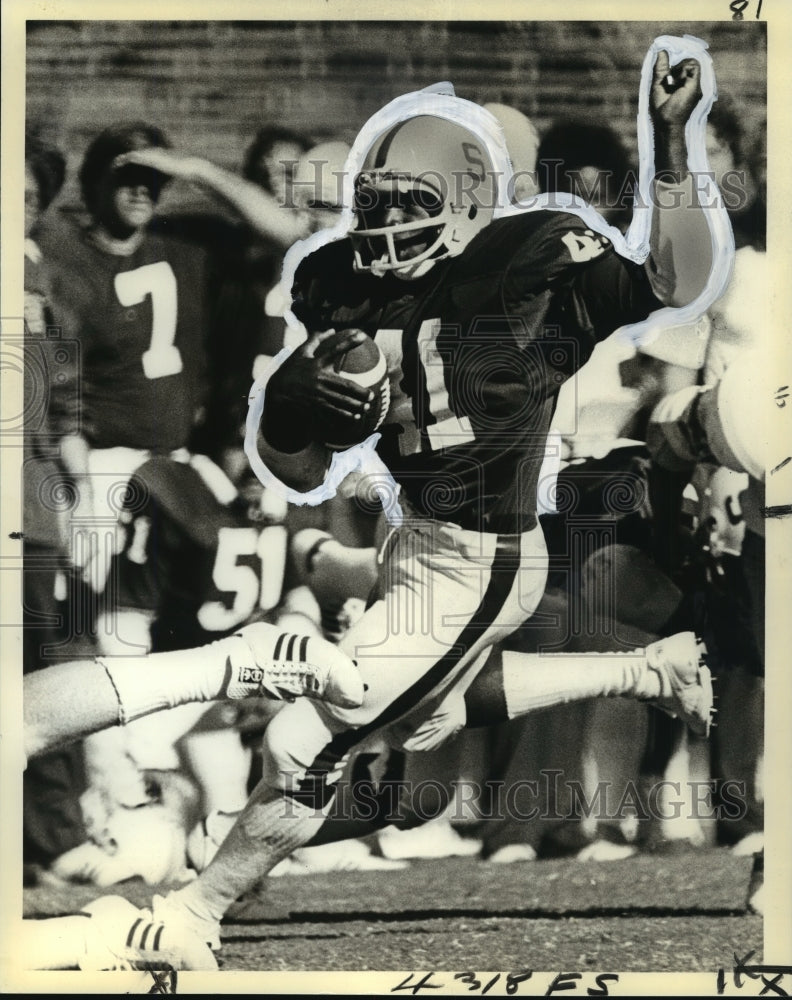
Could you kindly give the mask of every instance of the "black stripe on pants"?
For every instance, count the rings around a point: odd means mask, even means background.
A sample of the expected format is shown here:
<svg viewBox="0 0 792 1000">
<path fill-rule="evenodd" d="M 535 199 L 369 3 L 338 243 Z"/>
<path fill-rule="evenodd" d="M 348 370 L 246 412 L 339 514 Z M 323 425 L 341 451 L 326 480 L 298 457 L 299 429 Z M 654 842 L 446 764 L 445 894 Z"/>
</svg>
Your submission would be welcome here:
<svg viewBox="0 0 792 1000">
<path fill-rule="evenodd" d="M 451 672 L 468 649 L 495 621 L 511 591 L 520 565 L 520 536 L 509 535 L 498 537 L 489 583 L 480 603 L 467 625 L 463 628 L 457 641 L 427 672 L 389 704 L 374 720 L 359 728 L 346 730 L 334 736 L 307 770 L 296 791 L 286 793 L 296 801 L 319 810 L 331 801 L 334 791 L 327 783 L 327 775 L 356 745 L 376 731 L 387 726 L 409 712 Z"/>
</svg>

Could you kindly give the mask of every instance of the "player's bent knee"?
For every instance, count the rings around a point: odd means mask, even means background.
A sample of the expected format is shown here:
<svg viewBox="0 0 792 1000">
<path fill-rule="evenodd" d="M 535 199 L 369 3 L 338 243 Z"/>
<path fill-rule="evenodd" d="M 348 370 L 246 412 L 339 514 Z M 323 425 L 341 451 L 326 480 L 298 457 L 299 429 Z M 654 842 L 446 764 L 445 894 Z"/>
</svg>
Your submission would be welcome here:
<svg viewBox="0 0 792 1000">
<path fill-rule="evenodd" d="M 332 739 L 332 733 L 314 704 L 305 699 L 300 699 L 281 711 L 271 722 L 264 733 L 261 746 L 263 758 L 263 782 L 281 791 L 292 792 L 303 785 L 306 772 L 321 770 L 318 763 Z M 344 763 L 330 761 L 327 770 L 327 779 L 323 779 L 323 784 L 332 784 L 337 778 Z"/>
<path fill-rule="evenodd" d="M 283 777 L 295 774 L 306 769 L 308 765 L 302 761 L 302 755 L 298 750 L 293 739 L 289 739 L 288 728 L 279 723 L 280 716 L 276 716 L 269 724 L 262 737 L 261 750 L 263 758 L 263 779 L 274 787 L 285 788 Z M 288 710 L 284 710 L 280 715 L 289 715 Z"/>
</svg>

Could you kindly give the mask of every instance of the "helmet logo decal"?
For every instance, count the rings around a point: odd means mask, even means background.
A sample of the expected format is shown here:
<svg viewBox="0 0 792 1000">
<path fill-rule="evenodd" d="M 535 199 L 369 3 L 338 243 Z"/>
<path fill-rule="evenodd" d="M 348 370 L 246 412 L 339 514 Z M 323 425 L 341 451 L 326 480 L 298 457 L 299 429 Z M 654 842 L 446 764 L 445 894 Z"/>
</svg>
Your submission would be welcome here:
<svg viewBox="0 0 792 1000">
<path fill-rule="evenodd" d="M 478 180 L 483 181 L 486 176 L 486 167 L 483 159 L 482 152 L 479 146 L 470 142 L 463 142 L 461 148 L 466 161 L 473 167 L 479 168 L 475 172 L 471 170 L 470 173 Z"/>
</svg>

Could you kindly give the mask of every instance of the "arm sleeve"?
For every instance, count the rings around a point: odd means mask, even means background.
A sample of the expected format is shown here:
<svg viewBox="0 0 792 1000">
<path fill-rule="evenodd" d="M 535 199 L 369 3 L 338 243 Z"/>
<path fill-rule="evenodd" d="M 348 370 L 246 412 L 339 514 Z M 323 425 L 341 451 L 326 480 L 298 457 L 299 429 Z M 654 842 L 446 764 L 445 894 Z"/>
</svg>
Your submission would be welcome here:
<svg viewBox="0 0 792 1000">
<path fill-rule="evenodd" d="M 713 254 L 712 239 L 703 208 L 700 203 L 693 174 L 689 174 L 680 184 L 669 184 L 656 180 L 653 187 L 654 201 L 650 239 L 650 254 L 645 266 L 652 287 L 656 295 L 664 305 L 678 307 L 691 303 L 703 292 L 713 266 Z"/>
<path fill-rule="evenodd" d="M 639 322 L 664 305 L 657 297 L 644 268 L 611 251 L 582 269 L 575 283 L 575 292 L 584 309 L 597 341 L 604 340 L 621 326 Z"/>
</svg>

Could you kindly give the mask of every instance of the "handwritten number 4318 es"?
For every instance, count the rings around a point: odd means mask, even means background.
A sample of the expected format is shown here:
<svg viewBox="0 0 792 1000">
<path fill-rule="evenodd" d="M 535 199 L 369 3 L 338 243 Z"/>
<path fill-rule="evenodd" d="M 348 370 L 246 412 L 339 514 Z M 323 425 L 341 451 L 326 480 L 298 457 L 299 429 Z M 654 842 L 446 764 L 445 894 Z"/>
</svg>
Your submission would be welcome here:
<svg viewBox="0 0 792 1000">
<path fill-rule="evenodd" d="M 733 0 L 730 4 L 730 9 L 732 12 L 732 20 L 743 20 L 745 11 L 749 6 L 751 0 Z M 763 0 L 758 0 L 755 15 L 756 19 L 759 19 L 761 11 Z"/>
<path fill-rule="evenodd" d="M 485 982 L 482 977 L 487 974 L 468 972 L 456 973 L 453 978 L 460 984 L 466 984 L 467 992 L 485 995 L 501 981 L 500 989 L 510 996 L 517 994 L 520 984 L 534 977 L 532 971 L 525 970 L 506 974 L 498 973 Z M 432 978 L 439 974 L 430 971 L 419 978 L 420 973 L 412 973 L 396 986 L 391 988 L 390 993 L 402 991 L 412 993 L 414 997 L 424 990 L 437 990 L 445 988 L 446 982 Z M 583 973 L 559 973 L 554 978 L 543 995 L 551 995 L 575 988 L 575 982 L 583 979 Z M 600 997 L 609 995 L 608 982 L 618 982 L 620 975 L 613 973 L 604 973 L 595 975 L 595 985 L 586 987 L 586 995 Z"/>
</svg>

